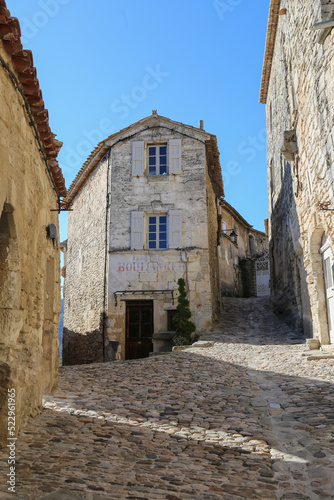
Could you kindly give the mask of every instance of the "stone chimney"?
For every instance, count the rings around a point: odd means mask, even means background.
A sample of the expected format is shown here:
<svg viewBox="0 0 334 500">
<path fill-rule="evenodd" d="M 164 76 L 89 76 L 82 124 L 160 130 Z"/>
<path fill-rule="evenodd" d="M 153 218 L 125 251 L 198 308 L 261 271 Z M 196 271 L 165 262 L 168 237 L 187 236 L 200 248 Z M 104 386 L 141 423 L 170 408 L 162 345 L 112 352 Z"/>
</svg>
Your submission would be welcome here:
<svg viewBox="0 0 334 500">
<path fill-rule="evenodd" d="M 204 130 L 204 121 L 203 120 L 199 120 L 199 124 L 198 128 L 201 130 Z"/>
</svg>

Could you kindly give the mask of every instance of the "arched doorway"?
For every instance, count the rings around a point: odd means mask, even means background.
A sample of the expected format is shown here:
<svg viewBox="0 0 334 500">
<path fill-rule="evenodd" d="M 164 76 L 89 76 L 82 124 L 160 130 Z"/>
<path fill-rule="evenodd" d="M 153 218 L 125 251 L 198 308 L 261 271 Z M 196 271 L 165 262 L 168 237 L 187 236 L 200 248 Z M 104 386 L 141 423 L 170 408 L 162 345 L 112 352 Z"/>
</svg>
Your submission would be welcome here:
<svg viewBox="0 0 334 500">
<path fill-rule="evenodd" d="M 330 343 L 326 292 L 325 284 L 324 259 L 328 257 L 328 255 L 324 255 L 327 244 L 323 226 L 318 226 L 313 233 L 311 239 L 312 274 L 309 283 L 315 287 L 313 294 L 314 298 L 311 302 L 313 330 L 315 334 L 319 339 L 322 344 L 328 344 Z"/>
<path fill-rule="evenodd" d="M 328 330 L 329 342 L 334 345 L 334 291 L 333 268 L 333 256 L 329 238 L 324 234 L 322 238 L 320 253 L 322 256 L 322 260 L 324 279 L 324 283 L 326 302 L 327 316 Z"/>
<path fill-rule="evenodd" d="M 0 342 L 8 342 L 15 337 L 16 333 L 11 330 L 10 325 L 15 324 L 13 316 L 20 306 L 20 298 L 21 282 L 18 243 L 13 214 L 14 208 L 10 205 L 5 203 L 0 218 L 0 319 L 0 324 L 2 325 L 0 337 Z"/>
<path fill-rule="evenodd" d="M 5 203 L 2 209 L 0 217 L 0 442 L 5 442 L 7 436 L 8 410 L 8 389 L 15 387 L 13 381 L 18 366 L 8 360 L 11 347 L 16 341 L 19 331 L 19 323 L 18 319 L 20 304 L 21 278 L 19 256 L 18 243 L 13 213 L 14 209 L 11 205 Z M 19 424 L 19 415 L 17 421 L 17 428 Z"/>
</svg>

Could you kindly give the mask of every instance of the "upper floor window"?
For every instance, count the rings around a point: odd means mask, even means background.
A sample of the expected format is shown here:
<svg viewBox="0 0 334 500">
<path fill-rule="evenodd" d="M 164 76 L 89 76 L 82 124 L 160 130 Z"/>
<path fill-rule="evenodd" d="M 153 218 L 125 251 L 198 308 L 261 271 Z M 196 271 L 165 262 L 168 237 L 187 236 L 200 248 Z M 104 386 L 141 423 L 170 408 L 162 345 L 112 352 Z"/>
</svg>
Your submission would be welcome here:
<svg viewBox="0 0 334 500">
<path fill-rule="evenodd" d="M 148 213 L 141 211 L 135 211 L 131 212 L 131 217 L 130 221 L 131 229 L 131 249 L 142 250 L 142 249 L 157 250 L 182 248 L 182 210 L 169 210 L 168 213 Z"/>
<path fill-rule="evenodd" d="M 166 142 L 156 142 L 132 141 L 132 176 L 163 176 L 181 174 L 181 139 L 171 139 Z"/>
<path fill-rule="evenodd" d="M 167 175 L 167 144 L 162 145 L 148 145 L 148 175 Z"/>
<path fill-rule="evenodd" d="M 159 216 L 148 216 L 149 227 L 148 236 L 149 237 L 148 246 L 149 249 L 167 249 L 167 215 L 161 215 Z"/>
</svg>

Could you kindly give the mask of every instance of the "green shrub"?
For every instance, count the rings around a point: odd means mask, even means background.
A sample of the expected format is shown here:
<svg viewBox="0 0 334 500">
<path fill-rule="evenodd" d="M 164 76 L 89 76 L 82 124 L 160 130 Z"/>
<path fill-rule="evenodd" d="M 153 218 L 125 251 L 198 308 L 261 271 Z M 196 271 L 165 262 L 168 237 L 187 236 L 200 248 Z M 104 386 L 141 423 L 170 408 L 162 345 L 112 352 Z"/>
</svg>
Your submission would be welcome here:
<svg viewBox="0 0 334 500">
<path fill-rule="evenodd" d="M 173 324 L 175 328 L 176 333 L 173 339 L 175 345 L 190 345 L 192 342 L 191 334 L 195 332 L 196 328 L 195 324 L 188 319 L 191 318 L 191 312 L 189 308 L 189 301 L 186 297 L 185 285 L 185 281 L 182 277 L 177 281 L 179 293 L 178 300 L 177 313 L 173 317 Z"/>
</svg>

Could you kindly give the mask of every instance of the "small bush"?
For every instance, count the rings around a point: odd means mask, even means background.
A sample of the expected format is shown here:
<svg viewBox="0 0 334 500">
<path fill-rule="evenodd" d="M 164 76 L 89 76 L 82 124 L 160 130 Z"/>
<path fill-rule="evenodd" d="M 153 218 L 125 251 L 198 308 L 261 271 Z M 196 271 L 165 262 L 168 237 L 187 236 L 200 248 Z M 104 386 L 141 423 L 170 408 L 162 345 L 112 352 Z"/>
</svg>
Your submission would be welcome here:
<svg viewBox="0 0 334 500">
<path fill-rule="evenodd" d="M 175 328 L 176 333 L 173 339 L 175 345 L 190 345 L 192 342 L 191 334 L 195 332 L 196 328 L 195 324 L 191 321 L 188 320 L 191 318 L 191 312 L 189 308 L 189 301 L 186 297 L 185 285 L 185 281 L 182 277 L 177 281 L 179 293 L 178 300 L 177 312 L 173 318 L 173 324 Z"/>
</svg>

